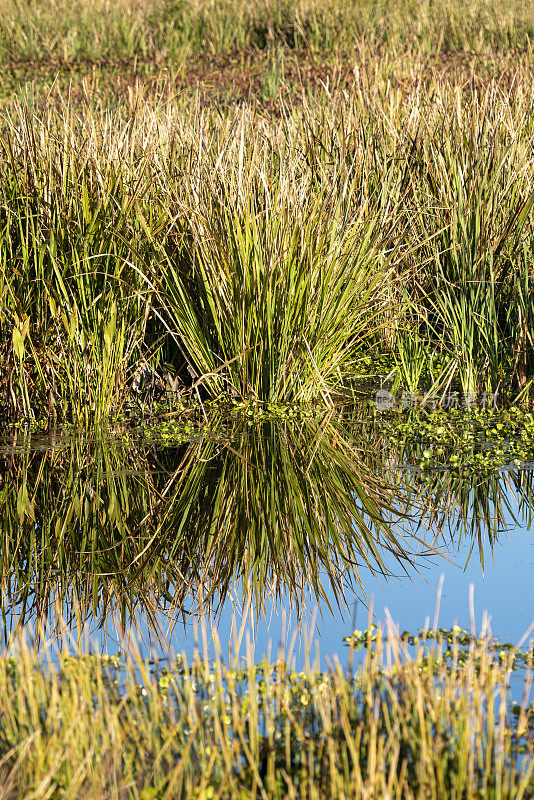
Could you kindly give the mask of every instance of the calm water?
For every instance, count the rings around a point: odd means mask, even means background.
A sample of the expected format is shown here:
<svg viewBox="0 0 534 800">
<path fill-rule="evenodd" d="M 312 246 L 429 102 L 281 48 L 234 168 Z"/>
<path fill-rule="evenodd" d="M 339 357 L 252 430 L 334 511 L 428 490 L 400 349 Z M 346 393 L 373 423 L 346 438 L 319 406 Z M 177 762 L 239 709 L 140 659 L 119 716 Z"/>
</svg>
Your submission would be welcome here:
<svg viewBox="0 0 534 800">
<path fill-rule="evenodd" d="M 366 592 L 346 591 L 344 603 L 338 608 L 333 590 L 327 593 L 328 604 L 320 601 L 309 591 L 300 614 L 295 610 L 290 593 L 285 591 L 280 601 L 267 600 L 263 611 L 258 612 L 254 605 L 244 603 L 241 587 L 234 592 L 233 600 L 225 603 L 219 615 L 208 614 L 204 616 L 210 652 L 217 646 L 209 630 L 214 625 L 223 652 L 238 638 L 243 625 L 241 652 L 246 653 L 247 637 L 254 645 L 258 656 L 292 651 L 299 665 L 304 662 L 312 633 L 311 657 L 315 657 L 318 649 L 321 665 L 337 656 L 344 663 L 349 650 L 343 647 L 343 638 L 355 628 L 368 628 L 371 610 L 373 622 L 387 627 L 388 615 L 399 629 L 411 631 L 434 626 L 438 605 L 438 625 L 449 628 L 456 624 L 467 630 L 474 628 L 478 634 L 485 625 L 499 641 L 518 643 L 534 621 L 534 536 L 526 521 L 519 524 L 508 514 L 508 527 L 488 551 L 483 568 L 478 552 L 467 538 L 444 542 L 438 556 L 422 556 L 409 576 L 398 574 L 387 579 L 368 576 L 365 584 Z M 161 629 L 170 650 L 192 653 L 194 645 L 203 650 L 202 621 L 196 616 L 176 626 L 161 613 L 160 618 Z M 139 619 L 136 637 L 141 637 L 147 651 L 161 652 L 161 648 L 144 619 Z M 506 484 L 508 475 L 501 475 L 501 484 L 509 499 L 514 502 L 514 492 Z M 112 635 L 111 640 L 119 646 L 118 638 Z M 110 653 L 114 647 L 108 639 Z"/>
<path fill-rule="evenodd" d="M 257 658 L 281 646 L 302 664 L 311 630 L 323 660 L 348 656 L 342 640 L 355 627 L 366 628 L 372 606 L 375 622 L 386 619 L 387 610 L 400 629 L 414 631 L 434 622 L 436 601 L 440 595 L 439 625 L 480 629 L 486 623 L 500 640 L 518 642 L 534 619 L 534 540 L 530 527 L 533 499 L 534 473 L 530 469 L 459 478 L 441 471 L 427 484 L 421 483 L 408 454 L 391 451 L 378 426 L 357 413 L 349 417 L 320 419 L 292 424 L 247 425 L 237 420 L 186 443 L 136 430 L 127 436 L 94 435 L 9 436 L 0 449 L 1 473 L 3 617 L 6 640 L 18 627 L 34 637 L 41 623 L 56 640 L 68 629 L 74 641 L 88 635 L 95 646 L 112 652 L 131 645 L 132 630 L 143 651 L 157 655 L 204 646 L 201 619 L 205 621 L 207 647 L 214 648 L 211 626 L 215 628 L 224 653 L 239 636 L 243 653 L 248 639 L 255 644 Z"/>
</svg>

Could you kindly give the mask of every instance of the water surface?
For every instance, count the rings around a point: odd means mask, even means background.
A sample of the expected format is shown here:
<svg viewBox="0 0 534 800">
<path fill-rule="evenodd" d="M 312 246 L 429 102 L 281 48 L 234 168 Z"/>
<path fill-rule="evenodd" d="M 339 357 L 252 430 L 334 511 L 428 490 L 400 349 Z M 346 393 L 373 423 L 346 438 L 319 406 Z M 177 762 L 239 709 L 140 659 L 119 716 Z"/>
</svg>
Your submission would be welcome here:
<svg viewBox="0 0 534 800">
<path fill-rule="evenodd" d="M 237 637 L 244 649 L 248 638 L 255 642 L 257 654 L 292 646 L 298 661 L 305 659 L 306 643 L 311 629 L 324 659 L 348 656 L 342 639 L 355 627 L 366 628 L 369 619 L 379 622 L 389 614 L 401 630 L 414 630 L 436 623 L 478 630 L 484 625 L 503 641 L 519 641 L 534 618 L 532 579 L 534 548 L 530 529 L 534 472 L 525 468 L 465 476 L 439 471 L 422 483 L 415 454 L 395 452 L 381 433 L 380 424 L 357 411 L 350 415 L 330 415 L 293 423 L 251 424 L 236 418 L 186 440 L 148 435 L 141 428 L 121 432 L 28 434 L 7 435 L 0 449 L 2 465 L 1 504 L 1 585 L 5 643 L 17 631 L 68 646 L 63 634 L 69 630 L 71 645 L 89 635 L 93 646 L 112 652 L 131 645 L 133 636 L 147 653 L 162 655 L 203 646 L 202 623 L 207 627 L 206 642 L 213 648 L 212 625 L 224 652 Z M 439 594 L 439 618 L 434 614 Z"/>
</svg>

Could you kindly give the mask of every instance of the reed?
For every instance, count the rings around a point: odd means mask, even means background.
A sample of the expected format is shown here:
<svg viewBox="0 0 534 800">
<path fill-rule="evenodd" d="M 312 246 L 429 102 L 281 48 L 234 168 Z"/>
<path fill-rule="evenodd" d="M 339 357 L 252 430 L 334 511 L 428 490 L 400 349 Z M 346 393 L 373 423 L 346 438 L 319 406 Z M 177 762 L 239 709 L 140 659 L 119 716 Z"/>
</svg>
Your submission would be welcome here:
<svg viewBox="0 0 534 800">
<path fill-rule="evenodd" d="M 418 178 L 415 191 L 421 192 L 420 213 L 411 217 L 422 224 L 418 236 L 422 244 L 422 270 L 418 277 L 426 294 L 423 301 L 428 313 L 420 319 L 422 326 L 426 322 L 441 352 L 447 355 L 455 369 L 464 394 L 475 394 L 485 389 L 497 391 L 527 357 L 525 349 L 520 358 L 522 321 L 529 312 L 523 308 L 523 297 L 520 287 L 532 272 L 529 250 L 532 235 L 529 217 L 534 201 L 533 188 L 528 155 L 522 151 L 521 143 L 506 136 L 506 121 L 500 109 L 496 114 L 491 91 L 480 101 L 475 97 L 472 107 L 471 129 L 466 128 L 467 119 L 450 117 L 440 135 L 420 133 L 420 150 L 414 160 Z M 482 107 L 477 114 L 477 107 L 482 101 Z"/>
<path fill-rule="evenodd" d="M 386 237 L 395 217 L 388 219 L 385 197 L 391 214 L 391 200 L 399 182 L 394 175 L 384 175 L 384 186 L 369 189 L 362 199 L 360 189 L 365 173 L 365 162 L 347 168 L 341 161 L 319 175 L 308 169 L 297 151 L 279 140 L 262 143 L 247 114 L 219 134 L 218 146 L 203 150 L 201 158 L 194 152 L 189 176 L 182 188 L 182 222 L 176 236 L 178 249 L 167 252 L 153 284 L 167 322 L 199 384 L 214 396 L 222 393 L 274 402 L 296 399 L 305 403 L 320 396 L 325 404 L 332 405 L 331 394 L 346 383 L 359 353 L 374 333 L 376 315 L 384 304 L 383 290 L 391 270 Z M 315 145 L 307 155 L 322 169 Z M 299 134 L 306 134 L 306 119 Z"/>
<path fill-rule="evenodd" d="M 98 5 L 92 21 L 83 2 L 73 34 L 100 52 L 104 34 L 88 36 L 86 24 L 109 30 L 109 49 L 119 45 L 120 12 L 171 42 L 174 27 L 150 19 L 178 20 L 194 8 L 215 51 L 228 47 L 208 28 L 240 8 L 233 34 L 254 29 L 248 15 L 273 22 L 267 51 L 249 57 L 268 58 L 255 94 L 229 91 L 217 99 L 190 83 L 177 100 L 169 71 L 157 83 L 130 83 L 120 98 L 108 87 L 100 98 L 98 77 L 88 83 L 76 44 L 71 57 L 83 72 L 67 99 L 61 87 L 44 95 L 16 93 L 2 111 L 0 126 L 0 339 L 2 416 L 97 421 L 136 406 L 141 374 L 151 376 L 152 395 L 170 385 L 214 398 L 256 398 L 264 402 L 317 401 L 329 406 L 350 393 L 363 355 L 389 351 L 397 367 L 393 379 L 413 393 L 451 386 L 468 394 L 487 390 L 527 397 L 533 376 L 532 334 L 533 204 L 531 68 L 527 43 L 529 24 L 520 4 L 493 13 L 473 0 L 460 26 L 460 4 L 450 4 L 440 27 L 434 4 L 425 5 L 411 39 L 398 11 L 382 29 L 389 5 L 353 4 L 319 7 L 312 3 L 239 6 L 238 1 L 219 5 L 208 21 L 208 5 Z M 304 29 L 337 31 L 346 14 L 367 33 L 345 52 L 337 48 L 328 67 L 312 67 L 312 43 L 305 52 L 290 42 L 276 44 L 287 15 L 299 15 Z M 51 24 L 46 7 L 20 4 L 1 20 L 14 45 L 37 47 L 37 32 Z M 471 81 L 458 58 L 450 72 L 438 62 L 442 46 L 449 54 L 470 41 L 477 24 L 481 67 L 470 61 Z M 521 53 L 513 78 L 508 61 L 512 39 Z M 35 14 L 33 39 L 17 26 Z M 300 76 L 297 88 L 284 77 L 288 64 Z M 359 53 L 357 69 L 346 70 L 347 53 Z M 186 25 L 183 35 L 193 43 L 194 35 Z"/>
<path fill-rule="evenodd" d="M 422 639 L 412 658 L 392 627 L 386 641 L 376 629 L 356 638 L 367 645 L 367 655 L 354 677 L 335 665 L 324 674 L 314 665 L 299 675 L 282 658 L 255 663 L 251 647 L 244 662 L 234 653 L 229 664 L 196 657 L 190 667 L 183 657 L 169 664 L 151 667 L 133 652 L 122 664 L 114 658 L 86 655 L 40 658 L 22 641 L 0 660 L 0 690 L 4 699 L 0 735 L 0 764 L 3 798 L 81 797 L 198 798 L 282 798 L 302 795 L 318 797 L 424 797 L 438 795 L 473 800 L 482 796 L 519 799 L 529 797 L 533 788 L 532 707 L 528 705 L 528 678 L 522 703 L 512 709 L 507 686 L 517 657 L 513 649 L 500 658 L 487 638 L 466 637 L 470 648 L 460 648 L 465 636 Z"/>
<path fill-rule="evenodd" d="M 147 323 L 146 302 L 127 267 L 129 224 L 138 224 L 130 214 L 131 192 L 127 187 L 132 178 L 125 155 L 108 150 L 104 160 L 97 156 L 106 130 L 90 124 L 83 154 L 75 143 L 77 121 L 50 116 L 38 121 L 22 108 L 15 118 L 5 119 L 0 158 L 2 165 L 2 210 L 0 214 L 0 285 L 4 300 L 0 317 L 4 343 L 12 336 L 4 365 L 5 401 L 17 413 L 30 417 L 47 409 L 52 421 L 59 417 L 83 420 L 97 418 L 119 402 L 127 372 L 133 361 L 142 358 Z"/>
</svg>

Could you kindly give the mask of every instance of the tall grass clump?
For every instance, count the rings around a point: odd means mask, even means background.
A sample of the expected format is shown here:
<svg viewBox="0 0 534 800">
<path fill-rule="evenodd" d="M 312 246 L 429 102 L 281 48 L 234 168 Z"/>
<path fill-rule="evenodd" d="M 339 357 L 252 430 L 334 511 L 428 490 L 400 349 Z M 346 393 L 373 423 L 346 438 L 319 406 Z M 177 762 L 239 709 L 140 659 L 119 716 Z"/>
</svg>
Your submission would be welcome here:
<svg viewBox="0 0 534 800">
<path fill-rule="evenodd" d="M 185 126 L 183 116 L 147 110 L 147 123 L 93 112 L 80 119 L 66 104 L 63 117 L 51 111 L 42 118 L 23 110 L 4 118 L 2 142 L 1 281 L 6 302 L 2 310 L 2 338 L 6 356 L 4 378 L 7 406 L 12 416 L 39 414 L 46 407 L 53 418 L 103 417 L 120 407 L 140 370 L 147 362 L 152 370 L 165 358 L 184 382 L 212 395 L 255 397 L 265 401 L 320 399 L 331 406 L 333 393 L 346 390 L 358 355 L 376 336 L 379 312 L 387 298 L 386 282 L 393 278 L 391 236 L 400 181 L 391 163 L 379 183 L 369 165 L 379 150 L 372 140 L 362 154 L 334 150 L 330 154 L 316 138 L 313 115 L 326 118 L 321 108 L 270 125 L 257 123 L 248 112 L 229 112 L 221 121 L 192 105 L 193 119 Z M 330 114 L 332 136 L 339 136 Z"/>
<path fill-rule="evenodd" d="M 346 164 L 342 159 L 325 169 L 317 146 L 305 155 L 313 164 L 311 171 L 299 148 L 285 144 L 278 130 L 278 138 L 265 141 L 246 114 L 219 138 L 219 146 L 197 156 L 180 198 L 181 217 L 174 251 L 168 252 L 151 289 L 155 288 L 171 333 L 182 350 L 193 375 L 214 396 L 222 392 L 268 401 L 321 399 L 330 405 L 332 393 L 345 389 L 359 353 L 376 335 L 378 313 L 386 301 L 385 286 L 393 278 L 387 234 L 395 222 L 389 216 L 400 182 L 391 169 L 382 175 L 383 185 L 361 191 L 366 169 L 366 158 Z"/>
<path fill-rule="evenodd" d="M 73 798 L 209 798 L 368 797 L 425 798 L 434 796 L 477 800 L 482 797 L 515 800 L 531 797 L 534 783 L 532 741 L 532 707 L 528 705 L 528 678 L 522 703 L 511 712 L 508 686 L 516 655 L 512 651 L 496 658 L 486 637 L 462 650 L 453 631 L 450 644 L 423 640 L 414 657 L 405 654 L 403 644 L 392 632 L 386 643 L 376 629 L 358 638 L 367 645 L 367 656 L 353 678 L 337 665 L 322 673 L 315 665 L 298 674 L 281 658 L 255 663 L 251 647 L 245 662 L 230 652 L 230 664 L 196 657 L 190 667 L 183 657 L 154 668 L 134 654 L 122 663 L 115 657 L 50 655 L 44 662 L 23 642 L 0 658 L 1 725 L 0 730 L 0 790 L 6 799 L 55 797 Z"/>
<path fill-rule="evenodd" d="M 143 196 L 143 163 L 134 139 L 127 135 L 113 141 L 111 118 L 81 120 L 65 109 L 65 116 L 46 114 L 38 119 L 22 108 L 17 114 L 3 118 L 0 136 L 0 290 L 3 300 L 0 310 L 3 356 L 4 415 L 28 417 L 47 414 L 52 418 L 83 420 L 102 417 L 119 404 L 126 385 L 147 348 L 147 305 L 143 293 L 146 288 L 129 266 L 132 258 L 131 240 L 139 239 L 140 226 L 132 206 Z"/>
</svg>

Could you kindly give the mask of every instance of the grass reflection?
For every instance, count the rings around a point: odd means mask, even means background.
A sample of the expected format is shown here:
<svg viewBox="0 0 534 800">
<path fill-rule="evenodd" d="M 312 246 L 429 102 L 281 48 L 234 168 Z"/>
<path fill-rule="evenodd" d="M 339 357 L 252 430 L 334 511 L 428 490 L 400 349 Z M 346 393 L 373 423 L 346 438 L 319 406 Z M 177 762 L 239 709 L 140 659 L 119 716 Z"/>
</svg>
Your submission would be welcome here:
<svg viewBox="0 0 534 800">
<path fill-rule="evenodd" d="M 199 610 L 216 612 L 235 590 L 261 614 L 268 598 L 290 602 L 298 612 L 309 597 L 324 606 L 343 606 L 347 591 L 363 596 L 370 576 L 414 571 L 422 554 L 440 552 L 446 534 L 457 542 L 467 535 L 484 566 L 485 555 L 506 525 L 530 521 L 534 487 L 533 475 L 525 472 L 489 473 L 467 481 L 455 472 L 435 472 L 421 481 L 419 473 L 398 470 L 399 459 L 410 465 L 409 452 L 393 452 L 372 420 L 356 409 L 354 413 L 289 423 L 271 422 L 258 424 L 242 419 L 210 420 L 209 430 L 184 443 L 168 437 L 165 445 L 145 435 L 37 436 L 20 433 L 0 451 L 3 480 L 0 486 L 2 533 L 0 541 L 0 587 L 6 637 L 30 622 L 36 631 L 43 625 L 67 626 L 80 636 L 85 623 L 104 627 L 113 618 L 121 631 L 142 615 L 156 636 L 164 614 L 173 625 Z"/>
<path fill-rule="evenodd" d="M 502 534 L 515 526 L 526 526 L 530 528 L 534 503 L 534 472 L 527 470 L 509 470 L 472 476 L 468 482 L 465 477 L 453 472 L 436 472 L 423 485 L 419 482 L 417 474 L 412 475 L 412 492 L 423 510 L 421 520 L 425 527 L 434 530 L 434 544 L 438 547 L 444 535 L 458 546 L 467 539 L 470 544 L 468 562 L 473 552 L 477 552 L 483 570 L 488 552 L 492 558 L 494 545 Z"/>
<path fill-rule="evenodd" d="M 383 557 L 387 550 L 407 569 L 414 555 L 413 544 L 397 524 L 404 514 L 397 489 L 383 480 L 366 460 L 364 451 L 331 418 L 292 425 L 251 426 L 239 420 L 226 424 L 219 435 L 207 434 L 188 443 L 163 447 L 144 441 L 129 446 L 108 436 L 61 438 L 51 441 L 20 434 L 0 455 L 4 479 L 0 495 L 2 523 L 0 582 L 3 609 L 15 609 L 19 626 L 63 617 L 67 625 L 80 627 L 90 617 L 101 626 L 113 613 L 122 627 L 140 611 L 156 629 L 158 612 L 167 609 L 175 621 L 201 604 L 218 608 L 237 581 L 260 610 L 267 596 L 278 596 L 285 591 L 298 608 L 307 590 L 319 601 L 341 603 L 348 585 L 363 591 L 366 573 L 388 574 Z"/>
</svg>

